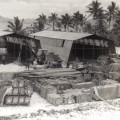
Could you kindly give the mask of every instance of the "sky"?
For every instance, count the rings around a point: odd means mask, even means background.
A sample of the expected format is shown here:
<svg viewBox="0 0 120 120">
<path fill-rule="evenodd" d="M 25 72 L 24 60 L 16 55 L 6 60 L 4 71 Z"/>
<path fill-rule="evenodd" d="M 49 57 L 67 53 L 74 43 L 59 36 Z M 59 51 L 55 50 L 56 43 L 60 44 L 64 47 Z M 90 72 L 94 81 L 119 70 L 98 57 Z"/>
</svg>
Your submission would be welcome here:
<svg viewBox="0 0 120 120">
<path fill-rule="evenodd" d="M 59 14 L 59 15 L 67 13 L 71 14 L 77 11 L 81 11 L 79 12 L 82 13 L 86 14 L 87 9 L 86 6 L 87 6 L 94 0 L 0 0 L 0 16 L 11 18 L 17 16 L 22 19 L 23 18 L 37 18 L 39 15 L 43 13 L 47 15 L 48 17 L 53 11 L 53 13 L 55 12 Z M 101 2 L 103 7 L 106 8 L 112 1 L 116 2 L 117 5 L 120 6 L 120 0 L 99 0 L 97 1 Z"/>
</svg>

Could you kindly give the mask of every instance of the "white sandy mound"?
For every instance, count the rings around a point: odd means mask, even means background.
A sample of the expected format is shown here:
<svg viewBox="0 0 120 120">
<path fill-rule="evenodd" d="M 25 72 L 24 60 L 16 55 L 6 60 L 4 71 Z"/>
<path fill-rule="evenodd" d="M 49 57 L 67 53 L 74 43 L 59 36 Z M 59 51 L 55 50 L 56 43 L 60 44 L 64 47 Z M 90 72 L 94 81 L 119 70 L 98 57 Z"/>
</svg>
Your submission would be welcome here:
<svg viewBox="0 0 120 120">
<path fill-rule="evenodd" d="M 21 72 L 25 70 L 26 70 L 25 66 L 20 66 L 12 63 L 10 64 L 5 64 L 7 65 L 0 64 L 0 72 Z"/>
<path fill-rule="evenodd" d="M 105 103 L 101 101 L 99 102 L 92 102 L 77 104 L 65 105 L 55 106 L 51 105 L 48 103 L 36 93 L 35 92 L 32 96 L 30 106 L 25 106 L 10 107 L 12 106 L 6 107 L 0 107 L 0 116 L 7 116 L 15 114 L 13 115 L 15 116 L 11 116 L 12 118 L 12 120 L 14 119 L 17 120 L 80 120 L 78 119 L 85 120 L 119 120 L 120 116 L 120 110 L 116 109 L 120 107 L 120 99 L 113 100 L 113 102 L 111 99 L 111 104 L 115 107 L 117 108 L 115 109 L 112 108 L 112 107 Z M 79 106 L 79 109 L 75 109 L 78 108 Z"/>
</svg>

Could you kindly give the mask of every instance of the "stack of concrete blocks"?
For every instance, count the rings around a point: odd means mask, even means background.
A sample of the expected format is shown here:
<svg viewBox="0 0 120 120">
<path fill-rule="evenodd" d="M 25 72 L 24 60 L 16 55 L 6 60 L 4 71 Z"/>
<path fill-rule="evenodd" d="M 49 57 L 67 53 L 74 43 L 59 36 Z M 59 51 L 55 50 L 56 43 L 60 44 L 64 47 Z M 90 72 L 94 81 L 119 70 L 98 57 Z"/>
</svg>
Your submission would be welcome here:
<svg viewBox="0 0 120 120">
<path fill-rule="evenodd" d="M 40 93 L 41 97 L 45 98 L 46 100 L 47 94 L 53 94 L 53 93 L 57 94 L 57 89 L 54 87 L 50 85 L 41 85 L 40 89 L 41 89 Z"/>
<path fill-rule="evenodd" d="M 46 100 L 50 103 L 56 106 L 58 105 L 62 105 L 63 103 L 63 98 L 60 94 L 56 94 L 55 93 L 51 94 L 47 94 L 47 96 Z"/>
<path fill-rule="evenodd" d="M 31 96 L 33 92 L 33 90 L 29 82 L 25 80 L 13 80 L 11 90 L 6 92 L 6 94 L 4 100 L 4 105 L 29 105 L 30 103 Z"/>
<path fill-rule="evenodd" d="M 54 105 L 58 105 L 69 104 L 79 103 L 86 102 L 91 102 L 92 100 L 91 91 L 90 90 L 86 92 L 84 92 L 79 89 L 68 89 L 70 90 L 65 90 L 64 89 L 63 94 L 48 94 L 46 100 L 50 103 Z"/>
</svg>

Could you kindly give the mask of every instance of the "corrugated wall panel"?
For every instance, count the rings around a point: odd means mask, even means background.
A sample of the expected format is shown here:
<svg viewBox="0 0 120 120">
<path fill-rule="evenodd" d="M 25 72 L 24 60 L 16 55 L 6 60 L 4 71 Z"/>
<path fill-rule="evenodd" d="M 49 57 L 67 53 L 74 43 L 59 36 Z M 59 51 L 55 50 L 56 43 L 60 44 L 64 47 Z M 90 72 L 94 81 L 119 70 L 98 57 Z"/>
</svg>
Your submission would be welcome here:
<svg viewBox="0 0 120 120">
<path fill-rule="evenodd" d="M 50 52 L 54 52 L 54 53 L 59 55 L 61 59 L 65 61 L 66 63 L 68 60 L 71 48 L 73 41 L 70 41 L 66 40 L 68 41 L 64 40 L 55 39 L 50 38 L 36 37 L 36 39 L 39 39 L 41 43 L 41 45 L 43 49 L 47 49 L 49 53 Z M 63 44 L 63 48 L 62 46 Z M 64 44 L 63 42 L 64 41 Z"/>
</svg>

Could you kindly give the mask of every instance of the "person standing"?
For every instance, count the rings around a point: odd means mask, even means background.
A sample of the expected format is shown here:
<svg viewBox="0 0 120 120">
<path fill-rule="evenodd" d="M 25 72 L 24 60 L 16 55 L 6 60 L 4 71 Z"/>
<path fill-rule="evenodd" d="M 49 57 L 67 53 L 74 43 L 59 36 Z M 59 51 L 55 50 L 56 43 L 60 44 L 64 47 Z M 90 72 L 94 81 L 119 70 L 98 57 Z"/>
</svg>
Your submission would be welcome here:
<svg viewBox="0 0 120 120">
<path fill-rule="evenodd" d="M 2 62 L 5 66 L 5 55 L 3 55 L 2 58 Z"/>
<path fill-rule="evenodd" d="M 26 69 L 29 70 L 30 66 L 30 60 L 28 58 L 26 61 Z"/>
<path fill-rule="evenodd" d="M 36 58 L 33 62 L 34 69 L 36 69 L 37 65 L 37 60 Z"/>
</svg>

